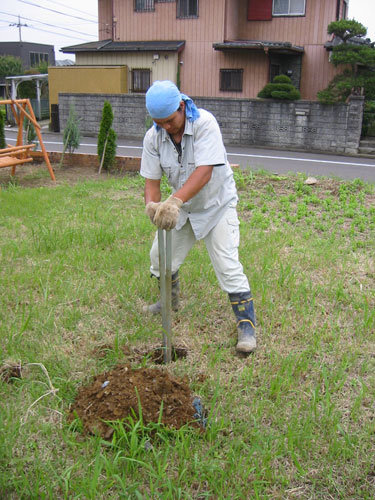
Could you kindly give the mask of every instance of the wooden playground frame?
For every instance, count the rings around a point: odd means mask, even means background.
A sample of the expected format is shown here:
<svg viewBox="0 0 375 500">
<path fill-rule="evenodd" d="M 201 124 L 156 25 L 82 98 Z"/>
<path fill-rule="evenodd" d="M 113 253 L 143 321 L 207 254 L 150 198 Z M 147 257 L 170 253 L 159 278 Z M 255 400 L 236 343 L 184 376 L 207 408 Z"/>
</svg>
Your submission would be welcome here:
<svg viewBox="0 0 375 500">
<path fill-rule="evenodd" d="M 35 144 L 23 144 L 23 125 L 25 116 L 34 126 L 45 162 L 49 171 L 50 177 L 54 182 L 56 179 L 50 161 L 41 136 L 40 126 L 37 121 L 29 99 L 12 99 L 0 101 L 0 105 L 9 105 L 12 111 L 16 123 L 18 127 L 17 141 L 15 146 L 8 145 L 8 147 L 0 150 L 0 168 L 7 167 L 12 167 L 11 175 L 15 176 L 16 166 L 33 161 L 31 150 L 35 148 Z"/>
</svg>

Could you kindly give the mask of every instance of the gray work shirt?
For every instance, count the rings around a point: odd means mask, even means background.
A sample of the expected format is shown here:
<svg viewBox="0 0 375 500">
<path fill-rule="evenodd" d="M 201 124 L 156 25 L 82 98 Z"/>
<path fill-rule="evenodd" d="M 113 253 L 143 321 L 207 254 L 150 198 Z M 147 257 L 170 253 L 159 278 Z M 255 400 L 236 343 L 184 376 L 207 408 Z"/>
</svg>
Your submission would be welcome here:
<svg viewBox="0 0 375 500">
<path fill-rule="evenodd" d="M 214 116 L 206 110 L 199 109 L 200 117 L 193 122 L 186 120 L 184 133 L 181 140 L 182 155 L 179 154 L 168 133 L 162 127 L 158 130 L 153 126 L 146 134 L 144 138 L 140 174 L 147 179 L 158 180 L 165 174 L 174 192 L 180 189 L 198 166 L 214 166 L 210 181 L 191 199 L 182 205 L 176 229 L 181 229 L 189 218 L 195 236 L 198 240 L 204 238 L 219 221 L 229 205 L 236 206 L 238 198 L 232 170 L 228 162 L 219 126 Z"/>
</svg>

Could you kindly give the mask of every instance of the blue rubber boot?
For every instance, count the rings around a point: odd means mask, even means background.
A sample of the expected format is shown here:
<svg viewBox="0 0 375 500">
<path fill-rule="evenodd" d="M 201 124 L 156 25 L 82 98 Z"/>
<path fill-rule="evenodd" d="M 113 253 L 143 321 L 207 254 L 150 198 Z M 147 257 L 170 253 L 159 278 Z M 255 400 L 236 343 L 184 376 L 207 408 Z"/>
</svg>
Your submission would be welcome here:
<svg viewBox="0 0 375 500">
<path fill-rule="evenodd" d="M 237 321 L 238 342 L 236 346 L 236 351 L 247 353 L 254 351 L 256 348 L 256 338 L 255 327 L 256 323 L 253 300 L 250 290 L 247 292 L 229 294 L 229 297 L 233 311 L 236 317 Z"/>
</svg>

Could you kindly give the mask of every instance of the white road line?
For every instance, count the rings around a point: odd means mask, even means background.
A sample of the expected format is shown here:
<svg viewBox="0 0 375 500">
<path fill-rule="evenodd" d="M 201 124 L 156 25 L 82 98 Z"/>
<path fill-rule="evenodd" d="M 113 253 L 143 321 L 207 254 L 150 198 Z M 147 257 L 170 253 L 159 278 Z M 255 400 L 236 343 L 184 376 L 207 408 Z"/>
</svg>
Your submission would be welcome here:
<svg viewBox="0 0 375 500">
<path fill-rule="evenodd" d="M 231 153 L 227 153 L 228 156 L 252 157 L 256 158 L 274 159 L 294 161 L 313 162 L 318 163 L 344 165 L 353 166 L 357 166 L 370 167 L 375 168 L 375 164 L 356 163 L 352 162 L 343 162 L 337 161 L 321 160 L 305 158 L 299 158 L 283 157 L 275 156 L 259 155 L 249 154 Z"/>
<path fill-rule="evenodd" d="M 331 164 L 343 166 L 357 166 L 375 168 L 375 163 L 371 164 L 340 161 L 320 160 L 316 159 L 304 158 L 299 158 L 285 157 L 265 155 L 249 154 L 235 153 L 228 153 L 227 151 L 227 156 L 246 157 L 250 158 L 269 159 L 274 159 L 290 161 L 310 162 L 314 163 Z M 140 146 L 134 146 L 118 145 L 117 148 L 130 149 L 135 149 L 140 150 L 143 148 Z M 62 147 L 63 142 L 44 141 L 43 140 L 44 144 L 61 145 Z M 97 147 L 97 145 L 92 143 L 86 144 L 80 144 L 80 146 L 91 147 Z M 7 141 L 11 141 L 16 142 L 16 139 L 10 138 L 6 138 Z"/>
<path fill-rule="evenodd" d="M 118 145 L 117 148 L 134 149 L 142 149 L 142 147 L 140 146 L 132 146 Z M 43 141 L 44 144 L 61 145 L 62 147 L 63 143 L 61 142 L 47 141 Z M 89 143 L 85 144 L 84 143 L 79 145 L 81 146 L 90 147 L 97 147 L 97 144 L 93 143 Z M 12 138 L 6 138 L 6 141 L 11 141 L 16 142 L 16 139 Z"/>
</svg>

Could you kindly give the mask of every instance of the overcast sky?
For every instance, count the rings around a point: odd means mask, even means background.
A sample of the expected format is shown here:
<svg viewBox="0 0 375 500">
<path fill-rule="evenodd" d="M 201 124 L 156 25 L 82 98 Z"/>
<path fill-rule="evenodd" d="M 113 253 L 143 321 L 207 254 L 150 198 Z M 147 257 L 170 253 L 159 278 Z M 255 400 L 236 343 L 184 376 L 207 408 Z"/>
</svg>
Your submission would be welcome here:
<svg viewBox="0 0 375 500">
<path fill-rule="evenodd" d="M 97 12 L 98 0 L 0 0 L 0 41 L 19 41 L 21 32 L 21 41 L 42 43 L 54 45 L 56 59 L 74 59 L 74 55 L 60 53 L 61 47 L 78 44 L 98 39 L 97 18 Z M 375 15 L 374 0 L 349 0 L 349 18 L 353 18 L 365 25 L 368 29 L 368 37 L 375 42 Z M 17 27 L 18 21 L 20 15 L 20 24 L 25 26 Z"/>
<path fill-rule="evenodd" d="M 98 6 L 98 0 L 0 0 L 0 41 L 19 41 L 21 32 L 21 40 L 27 42 L 33 42 L 54 45 L 56 59 L 74 59 L 74 55 L 61 53 L 60 48 L 64 47 L 97 40 L 98 36 L 97 16 Z M 16 26 L 8 26 L 12 24 L 19 25 L 18 16 L 20 16 L 20 24 L 24 25 L 20 29 Z"/>
</svg>

